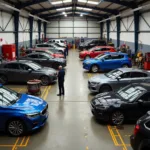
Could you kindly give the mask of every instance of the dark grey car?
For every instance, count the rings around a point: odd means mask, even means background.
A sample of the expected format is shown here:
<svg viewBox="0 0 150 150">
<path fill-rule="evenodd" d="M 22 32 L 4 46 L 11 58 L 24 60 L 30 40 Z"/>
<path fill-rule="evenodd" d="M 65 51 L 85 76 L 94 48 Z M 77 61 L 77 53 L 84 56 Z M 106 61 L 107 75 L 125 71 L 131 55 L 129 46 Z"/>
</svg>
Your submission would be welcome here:
<svg viewBox="0 0 150 150">
<path fill-rule="evenodd" d="M 47 67 L 51 67 L 55 69 L 59 69 L 57 68 L 61 65 L 63 67 L 67 66 L 66 65 L 66 59 L 60 58 L 55 58 L 52 56 L 51 56 L 48 54 L 46 53 L 37 52 L 29 54 L 24 57 L 19 58 L 19 60 L 30 60 L 35 62 L 43 66 Z"/>
<path fill-rule="evenodd" d="M 3 81 L 4 83 L 2 84 L 5 84 L 9 82 L 13 82 L 20 83 L 27 82 L 29 80 L 36 79 L 40 79 L 42 83 L 42 85 L 50 85 L 48 84 L 52 83 L 57 80 L 57 71 L 51 68 L 46 67 L 42 67 L 39 65 L 31 61 L 22 60 L 18 60 L 18 61 L 9 62 L 1 64 L 0 67 L 0 77 Z"/>
<path fill-rule="evenodd" d="M 88 83 L 88 87 L 91 92 L 102 93 L 102 92 L 115 91 L 119 89 L 132 83 L 139 83 L 143 82 L 150 83 L 150 72 L 143 70 L 139 69 L 127 68 L 120 68 L 109 72 L 105 74 L 101 74 L 93 77 L 89 79 Z"/>
</svg>

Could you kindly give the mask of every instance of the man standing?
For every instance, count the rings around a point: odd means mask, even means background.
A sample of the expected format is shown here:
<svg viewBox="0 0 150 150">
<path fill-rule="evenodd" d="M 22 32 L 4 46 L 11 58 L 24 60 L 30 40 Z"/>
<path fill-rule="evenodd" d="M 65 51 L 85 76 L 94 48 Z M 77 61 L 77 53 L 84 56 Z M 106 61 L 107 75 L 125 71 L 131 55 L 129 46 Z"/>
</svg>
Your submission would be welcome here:
<svg viewBox="0 0 150 150">
<path fill-rule="evenodd" d="M 59 66 L 58 79 L 59 90 L 59 94 L 56 95 L 59 96 L 60 96 L 65 94 L 64 87 L 64 82 L 65 72 L 63 68 L 61 67 L 63 66 Z"/>
</svg>

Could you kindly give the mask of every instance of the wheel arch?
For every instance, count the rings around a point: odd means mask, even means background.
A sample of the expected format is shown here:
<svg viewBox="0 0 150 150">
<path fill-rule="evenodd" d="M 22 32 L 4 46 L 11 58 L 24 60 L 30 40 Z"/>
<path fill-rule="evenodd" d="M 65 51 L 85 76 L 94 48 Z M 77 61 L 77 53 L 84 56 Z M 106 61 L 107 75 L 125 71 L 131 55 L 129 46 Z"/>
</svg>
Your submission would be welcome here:
<svg viewBox="0 0 150 150">
<path fill-rule="evenodd" d="M 100 90 L 103 86 L 107 86 L 111 88 L 112 92 L 113 90 L 112 86 L 106 83 L 102 84 L 99 88 L 99 92 Z"/>
</svg>

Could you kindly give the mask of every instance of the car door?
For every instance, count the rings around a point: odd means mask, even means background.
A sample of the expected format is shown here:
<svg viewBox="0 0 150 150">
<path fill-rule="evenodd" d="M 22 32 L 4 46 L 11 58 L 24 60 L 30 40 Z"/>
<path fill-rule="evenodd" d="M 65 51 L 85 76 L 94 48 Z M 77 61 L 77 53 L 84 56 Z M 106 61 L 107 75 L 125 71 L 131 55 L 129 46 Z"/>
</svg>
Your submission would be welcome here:
<svg viewBox="0 0 150 150">
<path fill-rule="evenodd" d="M 93 58 L 101 54 L 102 53 L 101 48 L 96 48 L 92 51 L 91 56 Z"/>
<path fill-rule="evenodd" d="M 103 70 L 110 70 L 111 68 L 111 64 L 112 60 L 111 55 L 106 55 L 105 57 L 101 59 L 101 64 L 100 68 Z"/>
<path fill-rule="evenodd" d="M 131 72 L 131 83 L 140 83 L 145 81 L 145 73 L 139 72 L 133 71 L 135 72 Z"/>
<path fill-rule="evenodd" d="M 6 65 L 5 64 L 5 68 L 7 72 L 7 77 L 10 82 L 19 82 L 23 79 L 20 75 L 20 71 L 21 72 L 19 68 L 19 63 L 10 63 Z"/>
<path fill-rule="evenodd" d="M 36 77 L 33 72 L 33 69 L 27 65 L 25 64 L 19 64 L 20 71 L 20 75 L 24 80 L 21 82 L 27 82 L 27 81 L 32 79 L 36 79 Z"/>
<path fill-rule="evenodd" d="M 26 57 L 28 61 L 29 60 L 34 61 L 35 62 L 39 64 L 40 64 L 40 62 L 38 54 L 32 54 L 30 55 L 29 55 Z"/>
<path fill-rule="evenodd" d="M 112 69 L 115 69 L 120 68 L 122 64 L 121 60 L 121 56 L 117 54 L 116 55 L 112 55 Z"/>
</svg>

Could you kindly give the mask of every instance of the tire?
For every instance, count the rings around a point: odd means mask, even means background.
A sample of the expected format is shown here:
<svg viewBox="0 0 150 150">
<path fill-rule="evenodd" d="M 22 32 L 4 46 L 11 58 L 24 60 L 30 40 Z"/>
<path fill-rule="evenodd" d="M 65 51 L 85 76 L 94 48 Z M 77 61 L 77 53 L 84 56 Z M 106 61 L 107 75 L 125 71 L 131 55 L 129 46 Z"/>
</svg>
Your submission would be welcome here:
<svg viewBox="0 0 150 150">
<path fill-rule="evenodd" d="M 43 76 L 39 79 L 41 80 L 41 84 L 44 86 L 46 86 L 50 84 L 50 80 L 48 76 Z"/>
<path fill-rule="evenodd" d="M 124 121 L 124 115 L 121 111 L 117 110 L 119 111 L 115 111 L 111 114 L 110 119 L 110 123 L 113 125 L 122 125 Z"/>
<path fill-rule="evenodd" d="M 3 83 L 3 85 L 7 84 L 8 80 L 6 76 L 4 75 L 0 75 L 0 81 L 2 85 Z"/>
<path fill-rule="evenodd" d="M 130 67 L 126 64 L 122 65 L 122 68 L 128 68 Z"/>
<path fill-rule="evenodd" d="M 22 121 L 18 119 L 14 119 L 16 120 L 12 120 L 8 122 L 7 127 L 7 131 L 11 136 L 15 136 L 16 137 L 20 136 L 24 134 L 26 129 L 24 124 L 23 121 Z"/>
<path fill-rule="evenodd" d="M 111 87 L 108 85 L 102 85 L 104 86 L 100 87 L 99 93 L 109 92 L 112 91 Z"/>
<path fill-rule="evenodd" d="M 88 54 L 85 58 L 85 60 L 90 59 L 91 58 Z"/>
<path fill-rule="evenodd" d="M 91 72 L 96 73 L 99 71 L 99 67 L 96 65 L 92 65 L 91 70 Z"/>
</svg>

